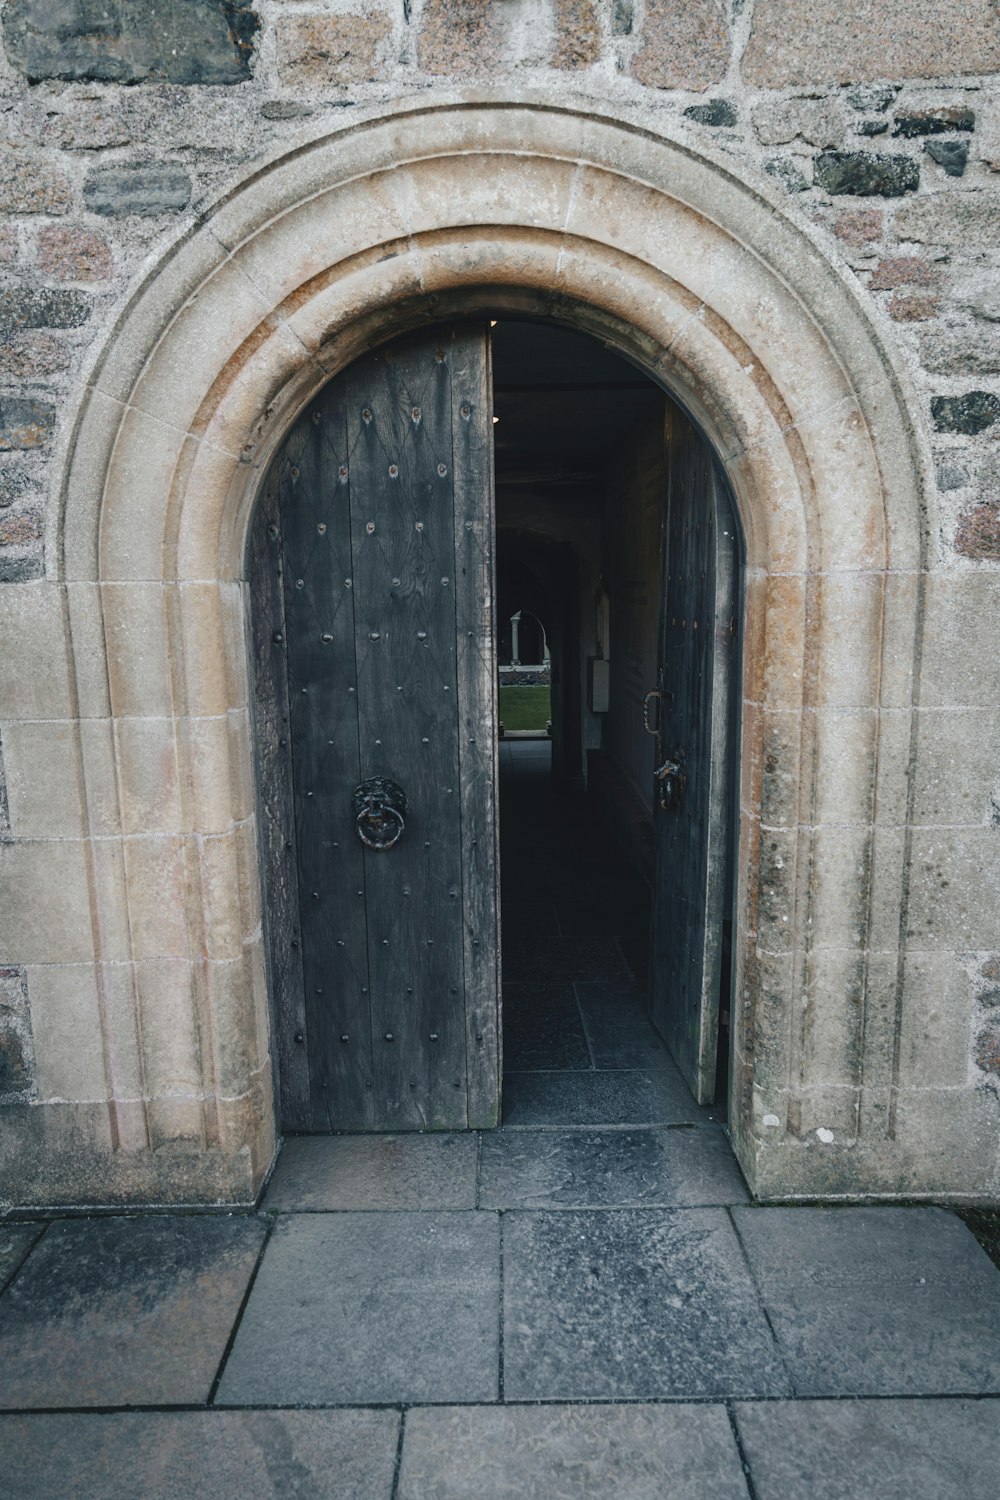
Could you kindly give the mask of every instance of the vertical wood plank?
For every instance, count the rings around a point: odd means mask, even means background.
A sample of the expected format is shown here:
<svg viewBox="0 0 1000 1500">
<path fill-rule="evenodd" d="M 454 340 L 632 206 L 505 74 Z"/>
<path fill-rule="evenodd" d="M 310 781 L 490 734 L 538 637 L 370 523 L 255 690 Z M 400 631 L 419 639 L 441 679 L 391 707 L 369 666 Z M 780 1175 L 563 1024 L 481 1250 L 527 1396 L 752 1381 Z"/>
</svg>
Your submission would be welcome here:
<svg viewBox="0 0 1000 1500">
<path fill-rule="evenodd" d="M 256 759 L 255 789 L 266 959 L 273 1004 L 273 1041 L 281 1127 L 285 1129 L 308 1129 L 312 1120 L 301 954 L 298 942 L 299 902 L 293 831 L 294 817 L 291 758 L 288 749 L 288 705 L 283 586 L 283 564 L 277 470 L 274 466 L 266 477 L 248 538 L 247 571 L 248 628 Z"/>
<path fill-rule="evenodd" d="M 382 349 L 355 364 L 346 374 L 351 477 L 361 776 L 388 776 L 404 789 L 408 802 L 405 834 L 391 851 L 364 851 L 376 1101 L 381 1128 L 465 1128 L 468 1118 L 463 994 L 462 883 L 457 703 L 451 382 L 452 340 L 424 335 Z"/>
<path fill-rule="evenodd" d="M 357 690 L 345 399 L 343 382 L 333 381 L 293 428 L 277 460 L 282 521 L 290 715 L 306 1022 L 314 1129 L 365 1129 L 378 1124 L 373 1086 L 367 938 L 362 851 L 354 834 L 350 797 L 359 775 Z"/>
<path fill-rule="evenodd" d="M 452 422 L 454 437 L 455 566 L 458 645 L 458 708 L 462 830 L 461 837 L 464 933 L 465 996 L 469 1126 L 489 1127 L 498 1123 L 501 1082 L 498 775 L 494 602 L 495 592 L 492 388 L 488 329 L 469 328 L 456 335 L 452 387 Z"/>
<path fill-rule="evenodd" d="M 708 446 L 682 412 L 672 410 L 668 426 L 668 492 L 664 531 L 664 578 L 661 635 L 661 713 L 658 758 L 682 761 L 686 781 L 682 792 L 656 811 L 657 871 L 654 910 L 652 1005 L 654 1019 L 699 1103 L 714 1098 L 725 883 L 731 636 L 730 625 L 735 613 L 735 534 L 728 518 L 728 501 Z"/>
</svg>

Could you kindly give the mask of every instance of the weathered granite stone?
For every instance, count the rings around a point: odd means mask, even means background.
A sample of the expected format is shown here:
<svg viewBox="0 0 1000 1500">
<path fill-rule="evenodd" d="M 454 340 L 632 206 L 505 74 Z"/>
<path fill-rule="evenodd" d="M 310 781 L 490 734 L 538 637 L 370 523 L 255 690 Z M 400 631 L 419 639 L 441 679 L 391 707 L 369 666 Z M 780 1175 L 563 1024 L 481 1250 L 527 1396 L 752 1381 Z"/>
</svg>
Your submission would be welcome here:
<svg viewBox="0 0 1000 1500">
<path fill-rule="evenodd" d="M 384 13 L 368 11 L 365 15 L 296 15 L 280 21 L 277 30 L 278 69 L 281 83 L 289 88 L 320 89 L 373 80 L 378 77 L 384 57 L 386 43 L 391 34 L 390 18 Z"/>
<path fill-rule="evenodd" d="M 1000 373 L 1000 328 L 981 326 L 977 328 L 950 329 L 939 327 L 921 333 L 919 348 L 921 364 L 931 373 L 954 375 L 988 375 Z"/>
<path fill-rule="evenodd" d="M 113 272 L 113 259 L 110 245 L 104 235 L 96 231 L 72 225 L 48 225 L 40 232 L 36 244 L 36 263 L 40 272 L 58 279 L 89 282 L 109 279 Z"/>
<path fill-rule="evenodd" d="M 33 399 L 8 396 L 0 396 L 0 450 L 27 449 L 42 447 L 50 440 L 54 426 L 55 408 L 49 403 Z"/>
<path fill-rule="evenodd" d="M 35 1066 L 25 970 L 19 966 L 0 966 L 0 1105 L 28 1101 L 35 1092 Z"/>
<path fill-rule="evenodd" d="M 898 294 L 890 300 L 888 311 L 891 318 L 898 322 L 907 322 L 924 321 L 937 317 L 940 310 L 940 298 L 926 294 Z"/>
<path fill-rule="evenodd" d="M 0 550 L 0 583 L 24 583 L 40 578 L 44 572 L 44 555 L 41 546 Z"/>
<path fill-rule="evenodd" d="M 798 137 L 818 147 L 836 148 L 842 145 L 846 127 L 844 116 L 838 101 L 829 99 L 767 100 L 752 109 L 752 122 L 759 138 L 764 145 L 786 144 Z"/>
<path fill-rule="evenodd" d="M 70 363 L 70 351 L 62 340 L 55 334 L 43 332 L 30 332 L 18 335 L 8 335 L 0 341 L 0 373 L 17 379 L 34 380 L 65 370 Z"/>
<path fill-rule="evenodd" d="M 552 66 L 567 71 L 576 71 L 589 67 L 599 59 L 601 51 L 601 31 L 594 0 L 554 0 L 554 10 L 556 34 L 551 60 Z"/>
<path fill-rule="evenodd" d="M 967 471 L 948 457 L 939 461 L 936 466 L 936 481 L 938 489 L 943 493 L 968 486 L 970 477 Z"/>
<path fill-rule="evenodd" d="M 791 194 L 806 191 L 810 185 L 807 179 L 797 165 L 787 158 L 771 158 L 764 162 L 764 171 L 769 175 L 781 181 L 787 192 Z"/>
<path fill-rule="evenodd" d="M 953 285 L 951 294 L 954 301 L 960 306 L 968 309 L 977 317 L 992 322 L 1000 322 L 1000 272 L 984 267 L 978 267 L 973 271 L 959 275 Z"/>
<path fill-rule="evenodd" d="M 68 212 L 72 202 L 72 189 L 65 175 L 50 165 L 43 157 L 20 151 L 4 151 L 0 156 L 0 212 L 14 214 L 33 214 L 59 215 Z"/>
<path fill-rule="evenodd" d="M 885 134 L 888 130 L 888 122 L 883 119 L 872 119 L 858 123 L 856 129 L 858 134 L 867 137 L 873 137 L 878 135 Z"/>
<path fill-rule="evenodd" d="M 882 238 L 884 230 L 884 217 L 882 211 L 876 208 L 849 209 L 839 215 L 833 226 L 835 235 L 845 243 L 860 248 Z"/>
<path fill-rule="evenodd" d="M 37 512 L 21 512 L 0 517 L 0 546 L 18 546 L 37 540 L 42 534 L 42 521 Z"/>
<path fill-rule="evenodd" d="M 1000 219 L 1000 194 L 987 190 L 972 192 L 943 191 L 922 196 L 899 208 L 895 218 L 895 230 L 900 240 L 960 247 L 969 250 L 994 248 L 996 243 L 996 227 Z"/>
<path fill-rule="evenodd" d="M 891 290 L 902 286 L 917 287 L 929 287 L 934 285 L 936 280 L 935 270 L 928 262 L 917 256 L 899 256 L 882 259 L 874 268 L 868 285 L 873 290 Z"/>
<path fill-rule="evenodd" d="M 91 310 L 90 299 L 80 292 L 62 289 L 44 288 L 37 290 L 20 288 L 0 293 L 0 331 L 5 333 L 38 328 L 71 328 L 80 326 L 88 320 Z"/>
<path fill-rule="evenodd" d="M 706 89 L 723 78 L 729 61 L 730 43 L 726 6 L 718 0 L 692 0 L 680 7 L 673 0 L 646 0 L 641 47 L 632 61 L 632 74 L 640 83 L 659 88 Z"/>
<path fill-rule="evenodd" d="M 126 215 L 149 216 L 179 212 L 187 206 L 191 195 L 191 181 L 184 169 L 174 166 L 131 165 L 97 168 L 90 173 L 84 185 L 84 202 L 91 211 L 105 216 Z"/>
<path fill-rule="evenodd" d="M 503 37 L 502 8 L 489 0 L 427 0 L 423 9 L 417 44 L 417 58 L 420 69 L 427 74 L 465 76 L 476 71 L 496 67 L 500 62 Z"/>
<path fill-rule="evenodd" d="M 11 264 L 17 259 L 18 249 L 18 236 L 16 228 L 12 225 L 0 226 L 0 264 Z"/>
<path fill-rule="evenodd" d="M 894 0 L 890 6 L 875 0 L 858 0 L 850 6 L 839 0 L 756 0 L 751 34 L 742 62 L 743 79 L 753 86 L 774 88 L 823 83 L 860 84 L 875 80 L 948 77 L 964 73 L 978 74 L 1000 72 L 1000 33 L 992 0 L 955 0 L 944 12 L 919 0 Z"/>
<path fill-rule="evenodd" d="M 150 79 L 180 84 L 236 84 L 248 79 L 259 19 L 252 4 L 239 0 L 160 0 L 153 6 L 146 0 L 40 0 L 10 0 L 4 11 L 4 41 L 9 60 L 32 82 L 48 79 L 135 83 Z"/>
<path fill-rule="evenodd" d="M 1000 562 L 1000 503 L 977 505 L 961 516 L 954 540 L 955 550 L 962 555 L 981 561 Z"/>
<path fill-rule="evenodd" d="M 961 131 L 970 132 L 974 130 L 976 117 L 973 110 L 962 106 L 947 106 L 913 112 L 898 113 L 894 119 L 893 136 L 908 138 Z"/>
<path fill-rule="evenodd" d="M 932 159 L 942 166 L 947 175 L 959 177 L 963 175 L 966 167 L 969 148 L 967 142 L 943 141 L 930 141 L 925 144 L 925 150 Z"/>
<path fill-rule="evenodd" d="M 846 100 L 855 109 L 860 112 L 885 112 L 895 98 L 898 91 L 898 85 L 875 85 L 862 85 L 847 91 Z"/>
<path fill-rule="evenodd" d="M 613 34 L 619 36 L 627 36 L 632 34 L 634 22 L 634 8 L 632 0 L 614 0 L 611 25 Z"/>
<path fill-rule="evenodd" d="M 919 168 L 916 162 L 906 156 L 859 152 L 830 151 L 822 153 L 815 160 L 815 177 L 817 186 L 833 195 L 843 195 L 896 197 L 915 190 L 919 184 Z"/>
<path fill-rule="evenodd" d="M 312 106 L 298 101 L 277 99 L 267 101 L 262 105 L 261 112 L 263 118 L 269 120 L 282 121 L 307 117 L 313 112 Z"/>
<path fill-rule="evenodd" d="M 20 468 L 9 465 L 0 470 L 0 509 L 5 509 L 22 501 L 29 495 L 38 495 L 38 490 L 29 473 Z"/>
<path fill-rule="evenodd" d="M 932 398 L 931 409 L 935 427 L 939 431 L 958 432 L 968 434 L 978 434 L 993 425 L 1000 417 L 1000 397 L 985 391 L 971 391 L 959 396 L 938 396 Z"/>
<path fill-rule="evenodd" d="M 715 127 L 734 126 L 737 122 L 738 116 L 736 108 L 729 100 L 715 99 L 703 104 L 688 106 L 683 112 L 686 117 L 706 126 Z"/>
</svg>

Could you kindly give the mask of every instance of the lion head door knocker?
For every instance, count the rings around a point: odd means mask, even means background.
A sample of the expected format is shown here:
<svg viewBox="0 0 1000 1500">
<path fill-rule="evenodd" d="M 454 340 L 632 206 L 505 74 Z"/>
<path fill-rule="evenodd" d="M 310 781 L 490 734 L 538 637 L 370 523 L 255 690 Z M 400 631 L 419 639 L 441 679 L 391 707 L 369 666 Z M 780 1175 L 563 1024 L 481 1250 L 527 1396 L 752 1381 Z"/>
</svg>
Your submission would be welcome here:
<svg viewBox="0 0 1000 1500">
<path fill-rule="evenodd" d="M 404 833 L 407 800 L 402 788 L 390 779 L 376 776 L 368 778 L 355 788 L 352 797 L 353 810 L 356 816 L 356 831 L 363 844 L 374 851 L 386 851 L 394 847 Z"/>
</svg>

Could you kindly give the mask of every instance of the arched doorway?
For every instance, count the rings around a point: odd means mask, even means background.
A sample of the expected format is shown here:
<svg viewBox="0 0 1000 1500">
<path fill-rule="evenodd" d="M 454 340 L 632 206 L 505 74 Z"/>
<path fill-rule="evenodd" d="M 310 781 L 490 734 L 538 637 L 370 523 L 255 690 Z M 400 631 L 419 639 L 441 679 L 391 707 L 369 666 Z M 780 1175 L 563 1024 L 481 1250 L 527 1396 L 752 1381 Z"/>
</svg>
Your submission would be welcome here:
<svg viewBox="0 0 1000 1500">
<path fill-rule="evenodd" d="M 502 1069 L 497 790 L 497 614 L 504 596 L 493 559 L 513 525 L 521 562 L 505 561 L 518 601 L 558 607 L 554 769 L 583 790 L 593 762 L 592 793 L 565 811 L 577 823 L 534 851 L 556 873 L 560 851 L 573 845 L 581 870 L 624 818 L 640 819 L 622 852 L 649 852 L 641 874 L 652 887 L 652 961 L 642 960 L 651 1015 L 700 1104 L 715 1098 L 720 993 L 728 1012 L 731 975 L 722 976 L 722 935 L 732 898 L 734 714 L 730 685 L 738 623 L 736 515 L 705 439 L 657 385 L 595 341 L 556 326 L 500 318 L 426 328 L 365 354 L 312 399 L 272 462 L 250 533 L 248 560 L 265 927 L 276 1022 L 282 1126 L 287 1130 L 455 1129 L 497 1123 Z M 508 924 L 520 974 L 532 974 L 533 924 Z M 603 702 L 584 687 L 599 661 L 615 685 Z M 597 603 L 604 606 L 607 657 L 594 656 Z M 525 595 L 549 560 L 550 597 Z M 597 901 L 585 926 L 615 936 Z M 508 818 L 503 860 L 519 862 Z"/>
<path fill-rule="evenodd" d="M 83 778 L 90 943 L 112 1144 L 94 1148 L 92 1182 L 127 1183 L 137 1197 L 158 1196 L 165 1140 L 184 1162 L 173 1189 L 187 1200 L 251 1197 L 272 1155 L 271 1043 L 263 957 L 246 688 L 244 554 L 249 519 L 269 460 L 313 394 L 364 350 L 428 320 L 491 313 L 500 292 L 510 313 L 561 318 L 644 365 L 680 398 L 715 446 L 736 497 L 746 543 L 746 643 L 739 709 L 743 756 L 733 944 L 736 985 L 730 1115 L 734 1143 L 752 1188 L 768 1196 L 883 1189 L 903 1155 L 923 1182 L 903 1053 L 908 843 L 898 824 L 909 795 L 908 759 L 887 749 L 905 742 L 912 723 L 927 540 L 922 494 L 928 458 L 908 414 L 915 401 L 904 370 L 850 284 L 782 199 L 682 140 L 606 117 L 495 96 L 453 104 L 419 100 L 300 145 L 218 204 L 138 288 L 87 379 L 68 452 L 57 552 L 62 626 L 80 710 L 156 720 L 175 749 L 162 770 L 164 803 L 180 800 L 176 831 L 106 835 L 106 784 Z M 147 772 L 116 758 L 111 779 L 119 806 L 147 804 Z M 170 883 L 150 902 L 149 871 L 164 869 Z M 162 1002 L 153 997 L 165 961 L 175 976 Z M 817 1154 L 815 1126 L 835 1140 Z"/>
</svg>

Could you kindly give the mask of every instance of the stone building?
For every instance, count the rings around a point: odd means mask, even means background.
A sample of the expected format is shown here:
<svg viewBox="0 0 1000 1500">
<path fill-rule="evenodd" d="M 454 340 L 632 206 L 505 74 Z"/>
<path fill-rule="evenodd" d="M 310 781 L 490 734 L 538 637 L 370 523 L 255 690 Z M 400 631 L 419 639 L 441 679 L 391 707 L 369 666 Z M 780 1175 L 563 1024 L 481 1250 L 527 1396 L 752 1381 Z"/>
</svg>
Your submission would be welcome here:
<svg viewBox="0 0 1000 1500">
<path fill-rule="evenodd" d="M 751 1189 L 763 1199 L 861 1197 L 997 1200 L 1000 1175 L 1000 26 L 995 0 L 813 0 L 160 0 L 6 1 L 2 14 L 0 453 L 0 1206 L 252 1202 L 295 1111 L 302 1013 L 298 910 L 284 885 L 271 786 L 276 754 L 260 709 L 262 647 L 276 635 L 254 582 L 254 538 L 279 533 L 282 464 L 297 478 L 295 435 L 387 340 L 494 323 L 496 387 L 537 447 L 504 472 L 500 405 L 496 487 L 514 568 L 532 536 L 535 574 L 563 600 L 552 646 L 554 755 L 567 778 L 602 790 L 643 851 L 670 808 L 656 808 L 654 741 L 641 733 L 642 698 L 657 682 L 660 504 L 682 428 L 699 447 L 690 472 L 732 506 L 730 781 L 715 787 L 709 809 L 731 941 L 720 972 L 730 1019 L 727 1108 L 734 1146 Z M 468 1123 L 495 1118 L 499 1057 L 494 966 L 469 1014 L 469 1099 L 476 1043 L 493 1040 Z M 481 546 L 481 659 L 490 682 L 490 478 L 468 532 Z M 560 489 L 539 459 L 541 410 L 564 424 L 559 464 L 589 440 L 587 473 L 570 465 Z M 594 662 L 609 664 L 610 703 L 586 697 Z M 496 892 L 480 883 L 481 917 L 495 929 Z M 489 693 L 477 701 L 485 745 L 493 734 Z M 506 327 L 534 330 L 520 358 Z"/>
</svg>

